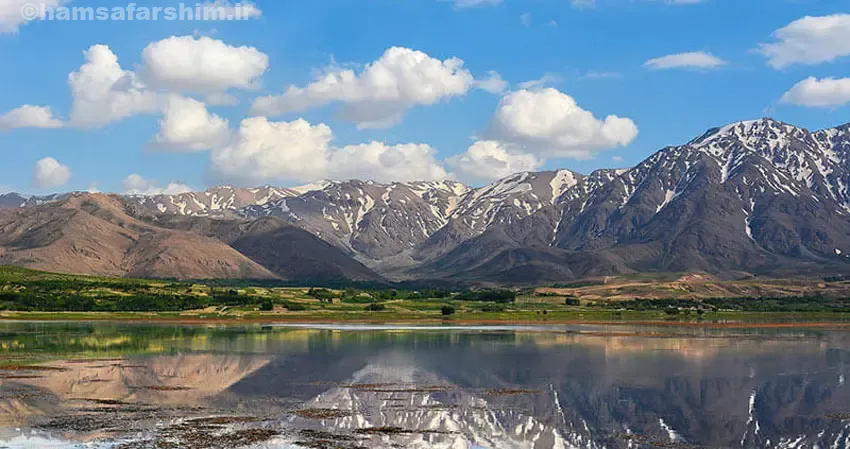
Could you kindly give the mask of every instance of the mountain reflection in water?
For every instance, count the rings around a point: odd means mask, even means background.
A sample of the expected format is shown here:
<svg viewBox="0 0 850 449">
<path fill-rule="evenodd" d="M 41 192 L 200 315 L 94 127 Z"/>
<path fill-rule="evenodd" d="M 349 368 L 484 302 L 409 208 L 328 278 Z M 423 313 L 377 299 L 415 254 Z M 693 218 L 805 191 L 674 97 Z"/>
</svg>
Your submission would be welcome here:
<svg viewBox="0 0 850 449">
<path fill-rule="evenodd" d="M 474 328 L 444 329 L 142 326 L 110 324 L 0 324 L 0 448 L 71 448 L 81 444 L 95 448 L 344 448 L 641 448 L 664 447 L 762 448 L 850 448 L 850 387 L 844 383 L 850 363 L 850 332 L 841 329 L 747 330 L 580 326 L 514 330 Z"/>
</svg>

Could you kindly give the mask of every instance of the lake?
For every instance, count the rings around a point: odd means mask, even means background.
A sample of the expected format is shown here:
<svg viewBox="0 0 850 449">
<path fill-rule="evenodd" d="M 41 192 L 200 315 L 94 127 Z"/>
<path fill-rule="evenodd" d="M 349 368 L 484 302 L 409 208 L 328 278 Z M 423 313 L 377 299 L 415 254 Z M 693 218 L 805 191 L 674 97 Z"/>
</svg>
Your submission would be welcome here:
<svg viewBox="0 0 850 449">
<path fill-rule="evenodd" d="M 244 448 L 450 448 L 454 449 L 563 448 L 850 448 L 850 332 L 845 328 L 727 328 L 579 325 L 542 327 L 297 326 L 206 326 L 102 323 L 40 323 L 0 322 L 0 448 L 219 449 Z"/>
</svg>

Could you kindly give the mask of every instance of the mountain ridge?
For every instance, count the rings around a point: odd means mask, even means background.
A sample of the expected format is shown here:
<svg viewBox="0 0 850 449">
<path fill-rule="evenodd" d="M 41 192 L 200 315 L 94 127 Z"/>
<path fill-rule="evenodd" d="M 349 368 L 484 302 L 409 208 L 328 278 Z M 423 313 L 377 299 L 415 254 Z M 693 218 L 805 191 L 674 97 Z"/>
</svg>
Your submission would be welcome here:
<svg viewBox="0 0 850 449">
<path fill-rule="evenodd" d="M 148 220 L 169 216 L 250 222 L 272 218 L 309 232 L 356 261 L 394 279 L 446 278 L 477 281 L 546 282 L 586 276 L 650 271 L 694 271 L 769 274 L 829 272 L 850 272 L 850 124 L 813 131 L 764 117 L 713 128 L 683 145 L 664 147 L 630 169 L 600 169 L 586 175 L 567 170 L 516 173 L 476 189 L 455 181 L 425 181 L 378 183 L 370 181 L 322 181 L 295 188 L 272 187 L 242 188 L 223 186 L 175 195 L 116 195 L 129 211 Z M 59 201 L 68 195 L 45 198 L 0 196 L 0 206 L 23 208 Z M 348 264 L 350 273 L 369 274 Z M 263 243 L 254 243 L 255 249 L 270 246 Z M 264 241 L 276 242 L 272 233 Z"/>
</svg>

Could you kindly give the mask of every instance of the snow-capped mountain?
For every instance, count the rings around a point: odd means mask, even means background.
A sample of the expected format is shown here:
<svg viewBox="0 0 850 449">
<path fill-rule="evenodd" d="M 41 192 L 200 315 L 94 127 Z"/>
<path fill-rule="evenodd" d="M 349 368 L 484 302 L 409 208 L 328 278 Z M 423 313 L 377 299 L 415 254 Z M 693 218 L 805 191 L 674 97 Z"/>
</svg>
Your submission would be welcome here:
<svg viewBox="0 0 850 449">
<path fill-rule="evenodd" d="M 13 192 L 0 195 L 0 208 L 15 208 L 39 205 L 67 198 L 68 194 L 55 194 L 40 196 L 35 196 L 23 195 Z"/>
<path fill-rule="evenodd" d="M 223 218 L 238 217 L 249 219 L 270 216 L 282 218 L 365 260 L 377 263 L 380 259 L 402 255 L 411 260 L 432 258 L 468 239 L 481 234 L 492 226 L 515 222 L 545 207 L 551 206 L 558 197 L 584 179 L 583 175 L 566 170 L 556 172 L 518 173 L 476 189 L 454 181 L 415 182 L 382 184 L 369 181 L 352 180 L 343 182 L 323 181 L 296 188 L 265 187 L 248 189 L 225 186 L 213 188 L 203 192 L 192 192 L 175 195 L 129 196 L 128 199 L 153 213 Z"/>
<path fill-rule="evenodd" d="M 446 224 L 458 207 L 461 198 L 470 191 L 469 187 L 453 181 L 400 183 L 383 184 L 353 180 L 329 183 L 319 190 L 309 191 L 296 197 L 286 198 L 266 204 L 247 207 L 237 212 L 242 216 L 249 219 L 265 216 L 281 217 L 317 235 L 331 243 L 368 259 L 377 259 L 396 255 L 409 250 L 427 239 Z"/>
<path fill-rule="evenodd" d="M 295 189 L 266 186 L 255 188 L 238 188 L 230 186 L 218 186 L 202 192 L 190 192 L 172 195 L 163 194 L 159 195 L 130 195 L 129 197 L 145 207 L 161 214 L 169 214 L 210 217 L 232 217 L 238 209 L 255 205 L 264 205 L 280 199 L 300 195 L 301 191 Z"/>
<path fill-rule="evenodd" d="M 519 225 L 489 230 L 485 235 L 465 243 L 433 265 L 433 270 L 457 274 L 473 272 L 478 276 L 504 276 L 515 269 L 527 278 L 530 268 L 547 255 L 546 268 L 536 267 L 535 277 L 550 268 L 556 277 L 648 271 L 746 271 L 760 273 L 850 271 L 850 210 L 848 206 L 850 135 L 846 126 L 814 132 L 769 119 L 737 123 L 712 130 L 685 145 L 662 149 L 635 167 L 623 172 L 598 172 L 562 194 L 553 210 L 538 211 Z M 529 233 L 528 228 L 549 228 L 548 240 L 544 231 Z"/>
<path fill-rule="evenodd" d="M 176 195 L 124 196 L 128 208 L 147 215 L 222 218 L 246 220 L 275 217 L 315 235 L 381 273 L 395 277 L 455 277 L 527 282 L 644 271 L 687 271 L 776 273 L 850 272 L 850 124 L 814 132 L 770 119 L 760 119 L 714 128 L 684 145 L 664 148 L 631 169 L 602 169 L 585 176 L 568 170 L 517 173 L 476 189 L 454 181 L 377 183 L 369 181 L 321 181 L 295 188 L 270 187 L 238 188 L 227 186 Z M 60 197 L 23 197 L 13 194 L 0 197 L 0 207 L 16 207 L 50 202 Z"/>
</svg>

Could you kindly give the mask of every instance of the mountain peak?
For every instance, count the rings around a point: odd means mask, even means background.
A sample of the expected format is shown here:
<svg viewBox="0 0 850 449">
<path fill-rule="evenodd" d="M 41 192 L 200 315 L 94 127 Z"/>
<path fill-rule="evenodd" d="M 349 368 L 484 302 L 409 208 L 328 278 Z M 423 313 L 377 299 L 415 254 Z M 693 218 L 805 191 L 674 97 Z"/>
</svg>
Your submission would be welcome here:
<svg viewBox="0 0 850 449">
<path fill-rule="evenodd" d="M 728 124 L 724 126 L 710 129 L 699 137 L 689 142 L 689 145 L 706 145 L 719 140 L 728 139 L 732 139 L 750 141 L 754 139 L 765 139 L 774 140 L 788 137 L 803 133 L 807 133 L 807 130 L 770 118 L 761 118 L 761 119 L 741 121 Z"/>
</svg>

